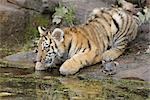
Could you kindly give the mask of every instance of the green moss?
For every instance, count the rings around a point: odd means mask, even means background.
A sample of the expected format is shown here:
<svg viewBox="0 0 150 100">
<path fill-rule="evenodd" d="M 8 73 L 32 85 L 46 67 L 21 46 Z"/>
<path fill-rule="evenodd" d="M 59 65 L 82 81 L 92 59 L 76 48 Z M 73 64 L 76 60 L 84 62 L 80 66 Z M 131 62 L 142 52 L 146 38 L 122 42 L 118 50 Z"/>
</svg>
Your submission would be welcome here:
<svg viewBox="0 0 150 100">
<path fill-rule="evenodd" d="M 110 100 L 108 99 L 115 100 L 121 99 L 126 100 L 144 100 L 148 98 L 149 96 L 150 88 L 148 88 L 149 84 L 148 82 L 141 81 L 125 80 L 116 80 L 108 79 L 110 80 L 105 80 L 101 81 L 103 82 L 103 95 L 105 99 Z"/>
<path fill-rule="evenodd" d="M 1 47 L 0 50 L 0 58 L 2 58 L 9 55 L 13 54 L 18 50 L 9 49 L 11 48 Z"/>
</svg>

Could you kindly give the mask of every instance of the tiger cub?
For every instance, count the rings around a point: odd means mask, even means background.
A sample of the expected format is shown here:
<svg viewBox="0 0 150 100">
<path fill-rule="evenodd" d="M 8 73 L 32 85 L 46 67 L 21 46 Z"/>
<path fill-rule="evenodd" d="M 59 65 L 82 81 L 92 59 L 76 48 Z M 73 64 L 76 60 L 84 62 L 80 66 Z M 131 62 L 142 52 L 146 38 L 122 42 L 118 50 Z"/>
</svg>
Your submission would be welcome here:
<svg viewBox="0 0 150 100">
<path fill-rule="evenodd" d="M 79 71 L 83 67 L 92 65 L 102 61 L 107 62 L 105 63 L 110 62 L 116 59 L 117 58 L 124 52 L 127 45 L 131 40 L 135 39 L 140 22 L 139 18 L 125 11 L 124 9 L 120 8 L 107 8 L 99 9 L 97 8 L 93 10 L 93 11 L 85 24 L 79 25 L 78 26 L 62 28 L 63 29 L 57 28 L 52 31 L 54 32 L 51 32 L 45 28 L 39 26 L 38 29 L 40 36 L 38 47 L 38 52 L 36 60 L 37 60 L 35 67 L 36 70 L 45 70 L 49 67 L 53 66 L 56 64 L 62 64 L 59 70 L 61 74 L 65 75 L 74 74 Z"/>
</svg>

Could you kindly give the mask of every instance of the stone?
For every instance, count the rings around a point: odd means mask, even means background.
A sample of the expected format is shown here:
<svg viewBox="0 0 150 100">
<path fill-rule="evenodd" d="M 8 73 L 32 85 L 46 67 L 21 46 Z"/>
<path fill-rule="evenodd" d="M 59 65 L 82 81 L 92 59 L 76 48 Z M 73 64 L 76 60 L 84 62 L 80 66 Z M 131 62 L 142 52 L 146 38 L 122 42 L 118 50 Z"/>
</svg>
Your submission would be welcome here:
<svg viewBox="0 0 150 100">
<path fill-rule="evenodd" d="M 146 66 L 141 66 L 141 67 L 133 69 L 128 70 L 130 69 L 123 71 L 121 71 L 115 75 L 115 77 L 123 79 L 135 79 L 147 81 L 150 81 L 150 76 L 149 78 L 150 74 L 150 67 Z"/>
<path fill-rule="evenodd" d="M 7 2 L 11 4 L 16 5 L 21 8 L 23 8 L 29 10 L 33 10 L 39 12 L 41 8 L 42 2 L 41 0 L 7 0 Z"/>
<path fill-rule="evenodd" d="M 24 37 L 23 32 L 25 28 L 25 13 L 21 10 L 16 9 L 14 6 L 9 6 L 0 4 L 0 20 L 1 18 L 0 23 L 0 47 L 6 46 L 9 47 L 14 47 L 12 46 L 21 44 L 22 41 L 23 43 L 23 39 Z"/>
<path fill-rule="evenodd" d="M 57 3 L 60 2 L 62 3 L 62 5 L 70 7 L 73 7 L 74 8 L 76 13 L 76 17 L 80 23 L 86 22 L 85 21 L 87 18 L 89 14 L 93 9 L 99 7 L 97 8 L 106 7 L 110 7 L 113 3 L 114 5 L 116 1 L 114 0 L 49 0 L 49 2 Z"/>
<path fill-rule="evenodd" d="M 26 52 L 21 52 L 8 56 L 3 58 L 3 60 L 11 62 L 20 63 L 25 63 L 34 64 L 35 59 L 36 57 L 36 53 L 32 52 L 33 51 L 30 51 Z"/>
<path fill-rule="evenodd" d="M 26 0 L 7 0 L 7 2 L 18 6 L 25 6 L 25 4 Z"/>
<path fill-rule="evenodd" d="M 26 30 L 28 26 L 28 24 L 32 17 L 40 14 L 40 10 L 41 6 L 42 5 L 41 0 L 0 0 L 0 59 L 1 57 L 2 52 L 3 54 L 3 49 L 10 50 L 15 50 L 16 52 L 16 48 L 19 51 L 21 49 L 25 42 L 25 36 Z M 30 23 L 32 23 L 31 21 Z"/>
</svg>

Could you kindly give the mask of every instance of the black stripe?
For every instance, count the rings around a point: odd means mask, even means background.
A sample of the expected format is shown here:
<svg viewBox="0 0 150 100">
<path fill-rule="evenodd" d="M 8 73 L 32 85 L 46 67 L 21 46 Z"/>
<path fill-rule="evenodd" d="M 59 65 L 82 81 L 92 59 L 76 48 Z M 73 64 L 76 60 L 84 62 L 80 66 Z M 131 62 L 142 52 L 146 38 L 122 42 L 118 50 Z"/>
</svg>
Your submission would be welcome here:
<svg viewBox="0 0 150 100">
<path fill-rule="evenodd" d="M 122 35 L 123 38 L 126 34 L 127 35 L 128 30 L 129 30 L 132 23 L 132 22 L 130 24 L 129 20 L 129 17 L 131 17 L 127 15 L 127 20 L 126 18 L 127 25 L 124 25 L 126 26 L 124 30 L 123 29 L 123 33 L 122 31 L 121 33 L 118 37 L 119 40 Z M 130 20 L 131 21 L 133 20 Z M 123 27 L 124 27 L 125 26 L 123 26 Z M 126 30 L 127 30 L 127 31 L 126 32 Z"/>
<path fill-rule="evenodd" d="M 99 36 L 97 38 L 96 33 L 98 35 L 97 31 L 98 33 L 99 29 L 96 27 L 98 27 L 95 22 L 91 22 L 90 26 L 91 25 L 89 28 L 90 32 L 90 36 L 92 36 L 89 38 L 94 39 L 95 39 L 96 42 L 98 42 Z M 92 33 L 93 33 L 93 34 L 92 35 Z"/>
<path fill-rule="evenodd" d="M 40 28 L 44 31 L 45 31 L 47 30 L 43 27 Z"/>
<path fill-rule="evenodd" d="M 49 40 L 45 37 L 47 36 L 44 36 L 45 40 Z"/>
<path fill-rule="evenodd" d="M 50 38 L 50 44 L 52 44 L 52 40 Z"/>
<path fill-rule="evenodd" d="M 86 48 L 84 48 L 82 52 L 85 52 Z"/>
<path fill-rule="evenodd" d="M 124 48 L 117 48 L 119 47 L 115 48 L 120 51 L 125 50 L 126 45 Z"/>
<path fill-rule="evenodd" d="M 127 29 L 126 34 L 127 35 L 127 33 L 128 33 L 133 22 L 133 19 L 131 19 L 131 16 L 128 16 L 128 20 L 130 20 L 130 23 L 128 23 L 128 25 L 129 27 L 126 28 L 129 28 Z M 131 19 L 131 20 L 130 20 Z"/>
<path fill-rule="evenodd" d="M 69 54 L 72 44 L 72 38 L 71 40 L 68 47 L 68 52 Z"/>
<path fill-rule="evenodd" d="M 91 45 L 89 39 L 88 41 L 88 47 L 90 51 L 91 49 Z"/>
<path fill-rule="evenodd" d="M 89 33 L 88 32 L 85 28 L 86 26 L 85 25 L 83 26 L 78 27 L 82 30 L 80 31 L 83 31 L 83 33 L 86 33 L 87 38 L 88 36 L 89 38 Z M 85 35 L 85 34 L 82 35 L 86 36 Z"/>
<path fill-rule="evenodd" d="M 110 39 L 108 35 L 107 36 L 107 40 L 110 41 Z"/>
<path fill-rule="evenodd" d="M 121 42 L 119 39 L 118 41 L 115 41 L 115 43 L 113 44 L 114 46 L 121 46 L 123 43 L 124 45 L 127 44 L 127 39 L 125 37 L 121 37 L 124 38 Z M 120 42 L 119 41 L 120 41 Z M 118 43 L 117 42 L 118 42 Z"/>
<path fill-rule="evenodd" d="M 103 24 L 104 23 L 102 23 L 97 20 L 95 21 L 99 24 L 99 28 L 100 26 L 105 32 L 108 39 L 109 42 L 111 40 L 111 36 L 109 36 L 105 27 Z"/>
<path fill-rule="evenodd" d="M 117 32 L 115 33 L 118 33 L 119 29 L 119 25 L 116 21 L 116 20 L 112 18 L 112 19 L 114 23 L 117 28 Z"/>
<path fill-rule="evenodd" d="M 125 23 L 124 17 L 122 15 L 120 15 L 121 16 L 121 19 L 123 23 L 122 23 L 122 26 L 119 28 L 120 30 L 119 30 L 118 34 L 117 33 L 115 35 L 119 35 L 114 37 L 116 37 L 114 41 L 114 42 L 117 41 L 119 37 L 122 36 L 123 33 L 125 33 L 123 32 L 124 30 L 123 29 L 126 26 L 127 27 L 127 25 L 124 25 Z M 127 20 L 128 21 L 128 19 Z M 127 22 L 128 23 L 128 22 Z M 121 29 L 120 29 L 121 28 Z M 125 29 L 126 29 L 126 28 Z"/>
<path fill-rule="evenodd" d="M 47 48 L 50 48 L 50 46 L 49 44 Z"/>
<path fill-rule="evenodd" d="M 95 22 L 99 24 L 99 26 L 101 26 L 105 31 L 106 32 L 107 32 L 105 27 L 102 22 L 99 21 L 99 20 L 95 20 L 92 22 Z M 100 18 L 100 20 L 101 20 L 101 19 Z"/>
<path fill-rule="evenodd" d="M 82 42 L 75 52 L 75 54 L 80 51 L 82 47 Z"/>
<path fill-rule="evenodd" d="M 128 28 L 127 32 L 126 32 L 128 36 L 130 34 L 128 32 L 133 28 L 131 28 L 134 22 L 133 23 L 133 19 L 131 19 L 131 22 L 129 27 Z M 135 28 L 135 27 L 134 26 L 134 28 Z"/>
<path fill-rule="evenodd" d="M 58 47 L 55 41 L 54 40 L 54 45 L 57 50 L 58 48 Z"/>
<path fill-rule="evenodd" d="M 126 47 L 127 44 L 123 43 L 125 44 L 121 44 L 117 45 L 117 47 L 116 48 L 120 49 L 124 49 Z M 125 47 L 122 48 L 118 48 L 119 47 L 123 47 L 121 46 L 125 46 Z"/>
<path fill-rule="evenodd" d="M 102 14 L 103 19 L 110 25 L 108 26 L 111 26 L 110 22 L 106 19 L 106 17 Z M 104 13 L 105 13 L 105 12 L 104 11 Z"/>
<path fill-rule="evenodd" d="M 81 48 L 78 48 L 75 53 L 76 55 L 77 53 L 77 52 L 81 50 Z"/>
<path fill-rule="evenodd" d="M 54 47 L 52 45 L 51 47 L 54 52 Z"/>
</svg>

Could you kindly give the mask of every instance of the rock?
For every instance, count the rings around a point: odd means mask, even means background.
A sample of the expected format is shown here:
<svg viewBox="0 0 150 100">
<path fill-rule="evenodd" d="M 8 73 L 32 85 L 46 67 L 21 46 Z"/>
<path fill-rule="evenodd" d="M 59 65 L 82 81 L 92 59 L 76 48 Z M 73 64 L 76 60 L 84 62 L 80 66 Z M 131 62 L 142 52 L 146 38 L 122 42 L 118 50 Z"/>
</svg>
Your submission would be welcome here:
<svg viewBox="0 0 150 100">
<path fill-rule="evenodd" d="M 7 2 L 20 6 L 24 6 L 25 5 L 25 1 L 27 0 L 7 0 Z"/>
<path fill-rule="evenodd" d="M 117 74 L 112 77 L 115 77 L 121 79 L 128 79 L 132 80 L 133 79 L 146 81 L 150 81 L 150 58 L 149 54 L 142 53 L 142 50 L 140 54 L 136 54 L 136 55 L 132 53 L 130 55 L 126 55 L 121 57 L 118 59 L 119 65 L 117 69 L 118 69 L 118 70 Z"/>
<path fill-rule="evenodd" d="M 16 54 L 8 56 L 4 58 L 2 58 L 6 61 L 18 63 L 22 63 L 35 64 L 33 62 L 35 61 L 36 55 L 34 52 L 30 51 L 26 52 L 20 52 Z"/>
<path fill-rule="evenodd" d="M 25 43 L 25 33 L 26 33 L 29 21 L 30 21 L 31 24 L 31 18 L 34 18 L 32 17 L 40 14 L 40 10 L 41 6 L 42 5 L 41 0 L 0 0 L 0 54 L 2 54 L 3 49 L 13 50 L 16 51 L 21 49 L 23 44 Z"/>
<path fill-rule="evenodd" d="M 9 6 L 0 4 L 0 20 L 1 18 L 0 23 L 0 38 L 1 36 L 0 42 L 0 44 L 1 42 L 0 47 L 6 46 L 9 47 L 13 47 L 15 45 L 19 45 L 22 41 L 23 43 L 22 39 L 23 41 L 24 36 L 23 32 L 25 28 L 25 13 L 21 10 L 16 9 L 14 6 Z"/>
<path fill-rule="evenodd" d="M 85 22 L 86 19 L 90 12 L 95 8 L 100 7 L 98 8 L 103 7 L 110 7 L 113 3 L 114 5 L 116 1 L 114 0 L 48 0 L 49 2 L 53 2 L 57 3 L 60 2 L 64 5 L 66 6 L 73 7 L 75 9 L 76 13 L 76 17 L 81 23 Z"/>
<path fill-rule="evenodd" d="M 123 71 L 121 71 L 115 75 L 115 77 L 123 79 L 135 79 L 139 80 L 150 81 L 150 76 L 149 78 L 150 74 L 150 67 L 146 66 L 141 66 L 141 67 L 134 69 L 132 69 L 128 70 L 130 69 Z"/>
<path fill-rule="evenodd" d="M 28 9 L 29 10 L 33 10 L 39 12 L 41 8 L 42 2 L 42 0 L 7 0 L 8 3 L 19 6 L 21 8 Z"/>
<path fill-rule="evenodd" d="M 139 34 L 138 38 L 145 40 L 150 41 L 150 21 L 148 22 L 147 22 L 141 25 L 140 29 L 139 30 Z"/>
</svg>

